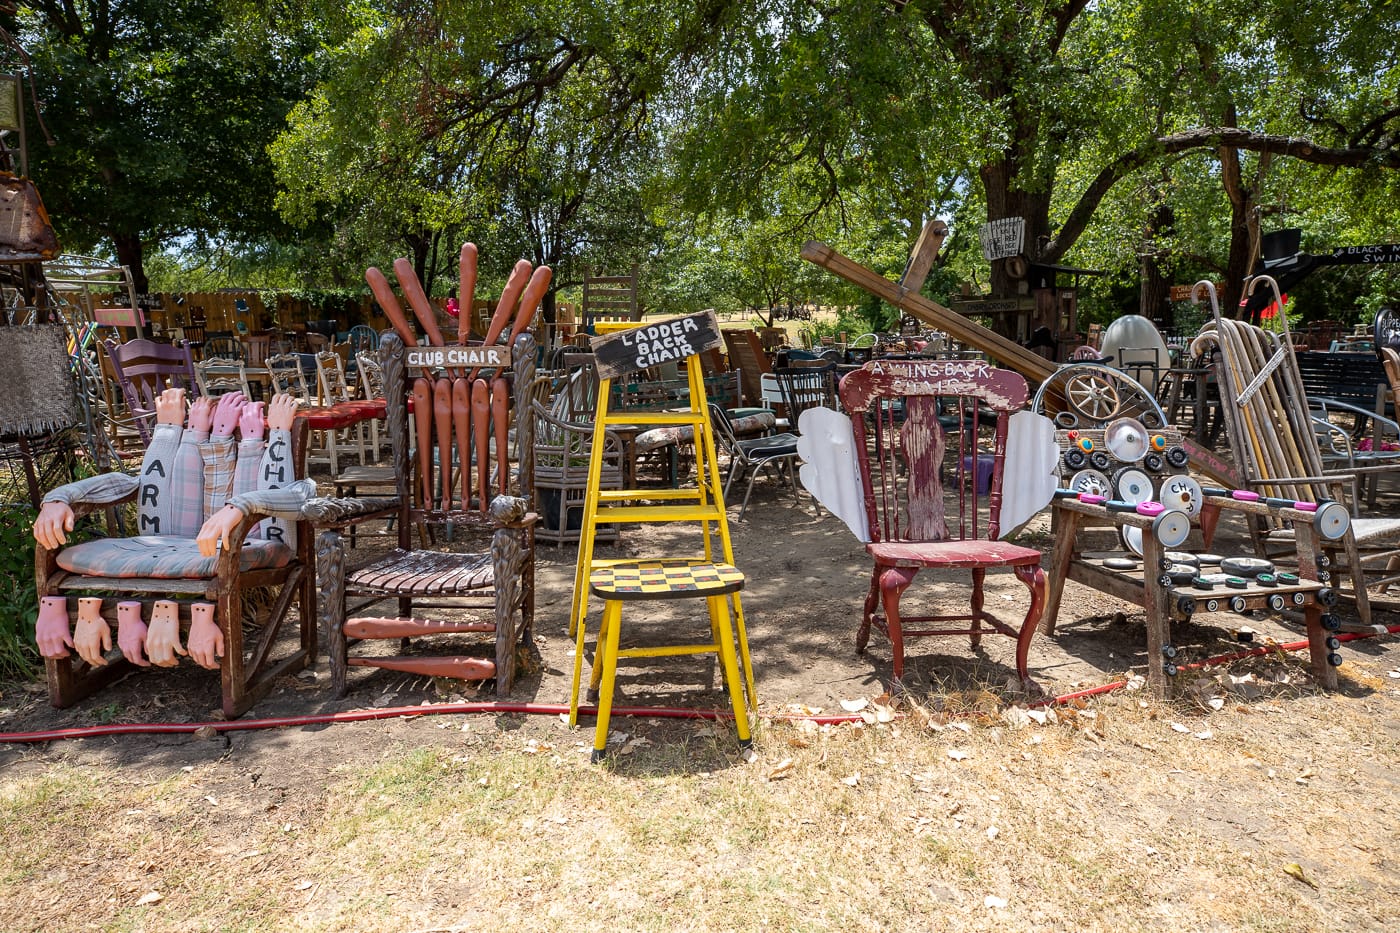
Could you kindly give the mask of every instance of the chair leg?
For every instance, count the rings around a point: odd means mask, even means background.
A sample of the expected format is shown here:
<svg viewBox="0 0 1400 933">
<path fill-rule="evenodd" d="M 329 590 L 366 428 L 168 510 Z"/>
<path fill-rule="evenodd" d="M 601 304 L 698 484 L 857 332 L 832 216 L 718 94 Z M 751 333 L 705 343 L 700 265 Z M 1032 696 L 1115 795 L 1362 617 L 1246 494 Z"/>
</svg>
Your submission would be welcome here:
<svg viewBox="0 0 1400 933">
<path fill-rule="evenodd" d="M 881 569 L 877 564 L 872 571 L 870 585 L 864 605 L 863 615 L 856 639 L 856 650 L 858 654 L 863 654 L 868 644 L 874 616 L 879 604 L 880 593 L 879 585 Z"/>
<path fill-rule="evenodd" d="M 908 588 L 917 572 L 917 568 L 886 567 L 881 571 L 879 584 L 882 602 L 892 650 L 893 674 L 895 680 L 902 680 L 904 667 L 904 648 L 899 605 L 903 592 Z"/>
<path fill-rule="evenodd" d="M 1017 638 L 1016 662 L 1017 672 L 1024 686 L 1029 684 L 1028 663 L 1028 653 L 1031 642 L 1037 629 L 1037 621 L 1040 617 L 1048 597 L 1048 577 L 1043 568 L 1038 565 L 1013 567 L 1016 577 L 1026 584 L 1030 591 L 1031 602 Z"/>
<path fill-rule="evenodd" d="M 972 573 L 972 579 L 970 635 L 970 646 L 975 651 L 981 646 L 981 624 L 985 598 L 984 587 L 986 572 L 985 568 L 973 568 Z"/>
<path fill-rule="evenodd" d="M 619 648 L 621 601 L 610 601 L 605 604 L 603 626 L 607 636 L 605 646 L 603 642 L 603 631 L 600 630 L 598 653 L 602 657 L 595 657 L 594 674 L 595 682 L 601 672 L 601 683 L 599 687 L 594 744 L 590 762 L 597 763 L 606 755 L 606 745 L 616 677 L 616 668 Z"/>
</svg>

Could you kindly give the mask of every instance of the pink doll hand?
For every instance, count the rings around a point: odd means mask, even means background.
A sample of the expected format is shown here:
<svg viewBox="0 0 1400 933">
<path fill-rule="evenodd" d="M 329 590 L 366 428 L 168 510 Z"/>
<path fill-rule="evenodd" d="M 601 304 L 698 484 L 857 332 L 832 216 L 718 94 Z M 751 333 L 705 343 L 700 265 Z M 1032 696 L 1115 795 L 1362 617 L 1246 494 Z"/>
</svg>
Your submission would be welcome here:
<svg viewBox="0 0 1400 933">
<path fill-rule="evenodd" d="M 52 550 L 62 546 L 67 540 L 66 532 L 72 532 L 74 525 L 74 514 L 70 506 L 63 502 L 52 501 L 43 503 L 33 525 L 33 534 L 37 542 L 44 547 Z"/>
<path fill-rule="evenodd" d="M 148 667 L 151 663 L 145 658 L 144 650 L 148 629 L 141 617 L 141 602 L 122 602 L 118 606 L 117 646 L 128 661 L 142 667 Z"/>
<path fill-rule="evenodd" d="M 107 622 L 99 616 L 95 617 L 86 617 L 80 613 L 73 635 L 73 645 L 81 658 L 94 666 L 106 666 L 107 662 L 103 653 L 112 648 L 111 630 Z"/>
<path fill-rule="evenodd" d="M 289 394 L 276 394 L 272 399 L 267 411 L 267 424 L 269 429 L 282 430 L 290 430 L 294 422 L 297 410 L 297 401 L 295 397 Z"/>
<path fill-rule="evenodd" d="M 229 536 L 242 520 L 244 516 L 242 511 L 230 503 L 208 518 L 201 527 L 196 539 L 200 554 L 205 557 L 214 556 L 221 545 L 225 548 L 229 547 Z"/>
<path fill-rule="evenodd" d="M 191 403 L 189 411 L 188 424 L 189 429 L 195 432 L 208 434 L 212 426 L 214 413 L 214 401 L 206 397 L 201 397 L 196 399 Z"/>
<path fill-rule="evenodd" d="M 163 667 L 175 667 L 178 663 L 177 654 L 187 656 L 187 652 L 181 645 L 179 639 L 178 608 L 174 603 L 163 601 L 156 604 L 148 629 L 146 641 L 146 650 L 152 664 Z"/>
<path fill-rule="evenodd" d="M 185 388 L 166 388 L 157 398 L 155 403 L 157 424 L 183 425 L 185 416 Z"/>
<path fill-rule="evenodd" d="M 40 610 L 36 623 L 36 642 L 42 656 L 46 658 L 62 658 L 71 656 L 67 649 L 75 646 L 70 631 L 66 597 L 43 597 L 40 601 Z"/>
<path fill-rule="evenodd" d="M 242 440 L 262 440 L 265 432 L 265 421 L 263 412 L 264 402 L 251 402 L 244 406 L 240 417 L 239 428 Z"/>
<path fill-rule="evenodd" d="M 213 620 L 214 604 L 195 604 L 191 606 L 192 621 L 187 641 L 189 656 L 198 664 L 206 669 L 215 670 L 219 669 L 219 661 L 224 651 L 223 635 L 219 627 Z"/>
<path fill-rule="evenodd" d="M 235 428 L 238 424 L 243 407 L 247 404 L 247 400 L 240 392 L 230 392 L 218 398 L 213 418 L 212 437 L 232 437 Z"/>
</svg>

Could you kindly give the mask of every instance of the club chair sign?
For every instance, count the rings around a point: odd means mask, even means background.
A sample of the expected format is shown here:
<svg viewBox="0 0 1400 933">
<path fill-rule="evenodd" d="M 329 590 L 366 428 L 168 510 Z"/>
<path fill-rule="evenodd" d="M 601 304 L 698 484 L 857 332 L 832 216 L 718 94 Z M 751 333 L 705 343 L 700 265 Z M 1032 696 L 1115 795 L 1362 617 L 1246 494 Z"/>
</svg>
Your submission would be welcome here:
<svg viewBox="0 0 1400 933">
<path fill-rule="evenodd" d="M 594 337 L 591 342 L 599 377 L 609 379 L 654 366 L 683 359 L 720 346 L 722 342 L 717 320 L 712 310 Z"/>
<path fill-rule="evenodd" d="M 499 368 L 511 365 L 511 347 L 502 346 L 411 346 L 405 349 L 405 362 L 408 367 L 447 368 Z"/>
</svg>

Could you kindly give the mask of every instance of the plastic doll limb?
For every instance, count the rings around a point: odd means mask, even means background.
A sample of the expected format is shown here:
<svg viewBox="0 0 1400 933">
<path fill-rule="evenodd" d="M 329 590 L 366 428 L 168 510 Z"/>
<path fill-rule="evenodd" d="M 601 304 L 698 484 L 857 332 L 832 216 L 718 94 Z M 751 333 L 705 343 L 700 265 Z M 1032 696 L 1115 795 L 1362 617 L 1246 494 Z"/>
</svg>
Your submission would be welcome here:
<svg viewBox="0 0 1400 933">
<path fill-rule="evenodd" d="M 192 621 L 187 641 L 189 656 L 198 664 L 206 669 L 215 670 L 219 669 L 219 661 L 224 651 L 223 635 L 213 616 L 216 606 L 211 603 L 196 603 L 191 606 Z"/>
<path fill-rule="evenodd" d="M 166 388 L 155 400 L 156 414 L 156 420 L 158 424 L 183 425 L 185 417 L 185 388 Z"/>
<path fill-rule="evenodd" d="M 265 430 L 264 403 L 260 401 L 250 403 L 243 406 L 240 417 L 239 428 L 242 441 L 263 439 Z"/>
<path fill-rule="evenodd" d="M 229 502 L 203 523 L 196 538 L 199 550 L 202 556 L 208 557 L 216 554 L 220 546 L 228 547 L 230 534 L 244 518 L 244 512 Z"/>
<path fill-rule="evenodd" d="M 49 658 L 61 658 L 70 656 L 68 649 L 75 646 L 70 631 L 66 596 L 41 597 L 39 614 L 36 623 L 36 641 L 42 656 Z"/>
<path fill-rule="evenodd" d="M 188 652 L 180 645 L 179 634 L 178 609 L 176 602 L 162 600 L 156 603 L 148 629 L 146 644 L 146 650 L 152 664 L 163 667 L 175 667 L 178 663 L 177 655 L 187 656 Z"/>
<path fill-rule="evenodd" d="M 146 667 L 151 666 L 144 653 L 147 634 L 147 627 L 141 616 L 142 603 L 134 601 L 126 601 L 118 604 L 117 646 L 128 661 L 139 666 Z"/>
<path fill-rule="evenodd" d="M 103 654 L 113 646 L 110 627 L 100 614 L 101 598 L 85 597 L 79 600 L 79 612 L 73 635 L 73 645 L 81 658 L 94 666 L 105 666 L 107 662 Z"/>
<path fill-rule="evenodd" d="M 191 403 L 189 412 L 188 427 L 193 431 L 207 435 L 213 425 L 214 401 L 205 396 L 196 399 Z"/>
<path fill-rule="evenodd" d="M 268 407 L 267 416 L 267 425 L 269 429 L 291 430 L 297 410 L 297 402 L 295 397 L 289 394 L 276 394 L 272 399 Z"/>
<path fill-rule="evenodd" d="M 216 403 L 211 430 L 211 436 L 221 438 L 232 437 L 235 428 L 239 423 L 242 409 L 247 404 L 247 400 L 240 392 L 231 392 L 220 396 Z"/>
<path fill-rule="evenodd" d="M 61 547 L 67 540 L 67 533 L 74 529 L 74 513 L 67 503 L 56 501 L 49 501 L 42 504 L 40 511 L 33 524 L 33 534 L 37 542 L 51 550 Z"/>
</svg>

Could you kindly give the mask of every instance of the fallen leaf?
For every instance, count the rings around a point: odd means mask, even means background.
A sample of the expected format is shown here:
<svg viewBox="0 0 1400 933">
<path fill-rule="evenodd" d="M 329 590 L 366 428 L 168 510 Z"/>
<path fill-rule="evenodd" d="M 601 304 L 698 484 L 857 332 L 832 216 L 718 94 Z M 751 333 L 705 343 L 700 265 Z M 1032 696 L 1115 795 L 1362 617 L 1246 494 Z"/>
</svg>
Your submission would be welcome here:
<svg viewBox="0 0 1400 933">
<path fill-rule="evenodd" d="M 859 771 L 847 777 L 842 779 L 842 783 L 843 783 L 849 786 L 857 786 L 860 781 L 860 776 Z"/>
<path fill-rule="evenodd" d="M 954 748 L 947 749 L 947 757 L 956 761 L 961 761 L 970 757 L 969 753 L 960 749 Z"/>
<path fill-rule="evenodd" d="M 839 701 L 842 708 L 848 712 L 858 712 L 866 708 L 869 702 L 865 697 L 852 700 L 843 699 Z"/>
<path fill-rule="evenodd" d="M 792 758 L 785 758 L 776 765 L 768 772 L 767 777 L 769 781 L 779 780 L 790 775 L 794 762 Z"/>
<path fill-rule="evenodd" d="M 1190 728 L 1178 722 L 1173 721 L 1169 723 L 1172 730 L 1184 734 L 1192 732 Z"/>
<path fill-rule="evenodd" d="M 1025 714 L 1029 719 L 1040 725 L 1045 725 L 1050 717 L 1045 709 L 1028 709 Z"/>
<path fill-rule="evenodd" d="M 141 896 L 137 902 L 137 906 L 142 906 L 154 904 L 163 901 L 164 897 L 160 892 L 152 891 Z"/>
<path fill-rule="evenodd" d="M 1315 889 L 1319 886 L 1306 875 L 1301 865 L 1295 862 L 1286 864 L 1283 868 L 1284 873 L 1309 886 Z"/>
</svg>

